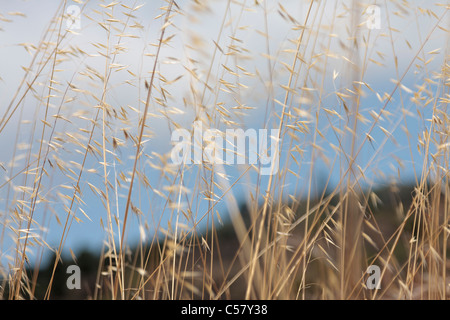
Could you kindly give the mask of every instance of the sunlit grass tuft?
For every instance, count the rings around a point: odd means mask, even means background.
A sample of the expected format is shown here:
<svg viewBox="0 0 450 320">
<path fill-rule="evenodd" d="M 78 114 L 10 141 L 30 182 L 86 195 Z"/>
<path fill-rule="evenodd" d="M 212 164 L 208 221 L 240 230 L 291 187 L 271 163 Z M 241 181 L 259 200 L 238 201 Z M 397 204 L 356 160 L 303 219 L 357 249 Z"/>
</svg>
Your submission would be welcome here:
<svg viewBox="0 0 450 320">
<path fill-rule="evenodd" d="M 20 43 L 29 56 L 26 61 L 15 61 L 22 79 L 13 85 L 6 74 L 0 74 L 6 92 L 0 115 L 0 137 L 5 150 L 0 157 L 0 209 L 1 229 L 0 295 L 7 299 L 43 299 L 79 297 L 97 299 L 449 299 L 450 184 L 449 179 L 450 122 L 449 113 L 449 6 L 431 2 L 422 8 L 412 1 L 387 1 L 379 3 L 379 26 L 369 15 L 377 10 L 362 1 L 207 1 L 177 2 L 169 0 L 157 2 L 63 1 L 37 43 Z M 195 123 L 201 123 L 204 130 L 251 129 L 278 129 L 277 135 L 269 138 L 277 145 L 278 165 L 214 163 L 205 161 L 176 164 L 171 157 L 172 133 L 183 128 L 195 138 Z M 83 290 L 75 293 L 65 288 L 60 276 L 69 263 L 80 265 Z M 29 12 L 0 13 L 1 31 L 9 34 L 16 19 L 31 19 Z M 378 265 L 381 277 L 379 290 L 369 287 L 367 268 Z M 74 249 L 77 243 L 97 241 L 88 255 Z M 74 17 L 70 10 L 80 11 L 79 28 L 68 20 Z"/>
</svg>

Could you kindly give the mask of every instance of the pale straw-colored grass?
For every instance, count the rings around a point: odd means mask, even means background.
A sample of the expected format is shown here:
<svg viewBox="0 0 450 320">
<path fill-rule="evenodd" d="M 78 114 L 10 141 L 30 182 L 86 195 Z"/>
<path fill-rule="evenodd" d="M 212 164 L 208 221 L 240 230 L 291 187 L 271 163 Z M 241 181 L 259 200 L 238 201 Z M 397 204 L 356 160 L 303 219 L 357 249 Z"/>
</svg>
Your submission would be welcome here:
<svg viewBox="0 0 450 320">
<path fill-rule="evenodd" d="M 101 238 L 104 246 L 91 248 L 99 257 L 95 274 L 81 276 L 92 289 L 84 298 L 104 299 L 448 299 L 450 291 L 448 250 L 450 201 L 449 164 L 449 21 L 448 4 L 401 1 L 376 1 L 382 13 L 380 29 L 370 29 L 366 23 L 369 1 L 204 1 L 178 2 L 170 0 L 154 2 L 62 1 L 38 43 L 21 43 L 30 55 L 28 61 L 17 61 L 23 78 L 15 86 L 0 112 L 0 138 L 11 153 L 2 155 L 0 188 L 1 250 L 1 295 L 9 299 L 54 298 L 59 262 L 73 263 L 79 253 L 70 247 L 78 240 Z M 173 163 L 170 156 L 172 131 L 183 128 L 194 134 L 193 121 L 201 121 L 203 128 L 234 129 L 280 129 L 271 142 L 277 144 L 280 160 L 279 169 L 272 165 L 270 175 L 261 175 L 261 164 Z M 381 290 L 367 289 L 367 267 L 374 264 L 381 268 Z M 68 6 L 77 5 L 81 12 L 81 30 L 66 29 Z M 14 18 L 28 19 L 18 12 L 1 13 L 2 32 L 11 32 Z M 405 198 L 398 191 L 408 171 L 414 190 Z M 41 276 L 49 252 L 55 255 L 48 277 Z M 6 74 L 0 74 L 4 82 L 11 84 Z"/>
</svg>

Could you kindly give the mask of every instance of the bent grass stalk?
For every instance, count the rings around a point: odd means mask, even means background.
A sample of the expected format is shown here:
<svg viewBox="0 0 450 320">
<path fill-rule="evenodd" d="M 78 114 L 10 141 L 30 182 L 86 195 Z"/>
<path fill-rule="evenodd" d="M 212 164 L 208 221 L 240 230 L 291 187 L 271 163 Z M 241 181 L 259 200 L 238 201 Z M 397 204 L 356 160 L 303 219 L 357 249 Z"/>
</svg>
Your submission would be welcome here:
<svg viewBox="0 0 450 320">
<path fill-rule="evenodd" d="M 380 31 L 365 23 L 369 3 L 362 1 L 305 1 L 179 2 L 169 1 L 138 3 L 63 1 L 37 44 L 21 43 L 30 54 L 29 62 L 17 61 L 25 71 L 0 114 L 0 142 L 6 143 L 11 132 L 16 136 L 10 154 L 1 154 L 0 212 L 2 216 L 0 294 L 9 299 L 47 299 L 80 296 L 91 299 L 449 299 L 448 257 L 450 192 L 449 175 L 449 52 L 436 39 L 449 40 L 449 6 L 430 2 L 422 7 L 413 2 L 385 1 L 377 5 L 381 13 Z M 245 164 L 207 162 L 204 155 L 210 151 L 201 138 L 202 161 L 175 163 L 170 158 L 170 135 L 179 128 L 194 133 L 196 122 L 206 129 L 278 129 L 278 136 L 270 138 L 281 158 L 268 176 L 262 174 L 264 154 L 257 154 L 258 164 L 250 161 L 251 139 L 246 140 Z M 88 234 L 102 238 L 95 260 L 84 265 L 83 255 L 73 249 L 75 238 Z M 60 281 L 64 267 L 72 263 L 82 265 L 83 291 L 70 291 Z M 69 4 L 81 7 L 81 30 L 64 29 Z M 366 268 L 372 264 L 380 267 L 381 290 L 368 289 Z M 1 14 L 2 32 L 10 32 L 11 20 L 34 18 L 10 11 L 7 18 Z M 220 150 L 240 157 L 229 136 Z M 404 170 L 414 182 L 403 188 Z M 44 263 L 47 254 L 55 255 L 47 270 Z"/>
</svg>

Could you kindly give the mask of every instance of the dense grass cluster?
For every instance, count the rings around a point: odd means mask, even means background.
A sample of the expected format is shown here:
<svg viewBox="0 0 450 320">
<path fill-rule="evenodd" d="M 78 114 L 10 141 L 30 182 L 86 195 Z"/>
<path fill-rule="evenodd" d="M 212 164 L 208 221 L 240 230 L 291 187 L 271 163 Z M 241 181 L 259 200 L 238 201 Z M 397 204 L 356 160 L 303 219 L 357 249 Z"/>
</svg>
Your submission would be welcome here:
<svg viewBox="0 0 450 320">
<path fill-rule="evenodd" d="M 6 74 L 1 73 L 3 102 L 0 108 L 0 141 L 3 149 L 0 160 L 0 296 L 9 299 L 372 299 L 448 299 L 450 295 L 450 222 L 450 122 L 448 103 L 450 98 L 449 5 L 432 1 L 252 1 L 102 1 L 61 1 L 38 43 L 15 43 L 29 54 L 27 61 L 16 61 L 22 80 L 13 84 Z M 205 129 L 278 129 L 279 135 L 271 138 L 280 161 L 268 176 L 261 174 L 261 165 L 202 162 L 176 164 L 171 161 L 171 134 L 179 128 L 194 132 L 193 122 L 200 121 Z M 3 33 L 14 32 L 14 24 L 34 17 L 16 12 L 0 12 L 0 27 Z M 65 288 L 66 265 L 79 264 L 83 289 L 72 291 Z M 381 290 L 367 288 L 367 268 L 372 264 L 381 268 Z M 380 9 L 379 26 L 369 24 L 371 4 Z M 73 248 L 80 242 L 95 244 L 86 253 Z M 77 25 L 72 23 L 74 8 L 80 12 Z"/>
</svg>

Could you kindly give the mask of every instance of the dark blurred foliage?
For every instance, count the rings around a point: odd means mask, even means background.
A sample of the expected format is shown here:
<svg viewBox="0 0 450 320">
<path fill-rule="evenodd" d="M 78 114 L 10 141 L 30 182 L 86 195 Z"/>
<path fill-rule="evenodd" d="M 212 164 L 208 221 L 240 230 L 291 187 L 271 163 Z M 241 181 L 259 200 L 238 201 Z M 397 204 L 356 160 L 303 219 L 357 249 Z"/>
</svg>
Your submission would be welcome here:
<svg viewBox="0 0 450 320">
<path fill-rule="evenodd" d="M 100 262 L 101 256 L 86 249 L 76 254 L 76 262 L 69 256 L 62 257 L 56 268 L 51 291 L 50 299 L 107 299 L 111 298 L 108 294 L 111 290 L 107 277 L 102 276 L 102 272 L 111 267 L 109 257 Z M 408 210 L 411 206 L 415 192 L 414 184 L 397 186 L 389 185 L 368 192 L 363 196 L 367 199 L 365 209 L 366 218 L 370 220 L 374 218 L 383 234 L 373 233 L 369 235 L 377 241 L 377 237 L 383 237 L 385 241 L 394 233 L 404 220 Z M 156 243 L 129 249 L 127 256 L 127 265 L 132 266 L 147 265 L 147 275 L 159 264 L 163 245 L 163 240 Z M 232 261 L 239 246 L 239 242 L 237 239 L 231 222 L 227 219 L 217 230 L 217 238 L 220 245 L 221 257 L 224 263 Z M 45 295 L 53 270 L 55 259 L 55 254 L 38 272 L 37 282 L 34 291 L 34 299 L 43 299 Z M 409 218 L 404 228 L 405 245 L 399 242 L 395 254 L 399 263 L 404 263 L 407 258 L 407 244 L 413 232 L 413 219 Z M 81 289 L 68 290 L 66 282 L 70 274 L 66 273 L 67 267 L 72 264 L 79 265 L 81 272 Z M 245 290 L 241 289 L 245 284 L 244 280 L 238 280 L 229 288 L 228 297 L 239 299 Z M 250 234 L 253 229 L 250 216 L 259 212 L 250 212 L 246 205 L 242 203 L 240 210 L 245 224 Z M 322 219 L 329 213 L 331 209 L 339 203 L 338 197 L 333 197 L 327 204 Z M 306 201 L 299 201 L 297 207 L 296 214 L 297 218 L 306 212 Z M 133 284 L 140 276 L 135 272 L 131 272 L 126 276 L 127 282 Z M 365 249 L 369 257 L 377 252 L 367 245 Z M 310 202 L 310 208 L 321 202 L 320 197 Z M 26 271 L 29 278 L 33 277 L 33 268 L 29 267 Z M 8 287 L 4 291 L 4 298 L 8 298 Z M 148 257 L 148 261 L 140 261 L 141 256 Z M 203 250 L 200 245 L 192 250 Z M 95 294 L 97 278 L 99 285 Z M 192 251 L 196 256 L 200 251 Z M 30 298 L 25 293 L 24 298 Z M 323 194 L 327 198 L 327 191 Z M 293 203 L 286 203 L 287 206 Z"/>
</svg>

